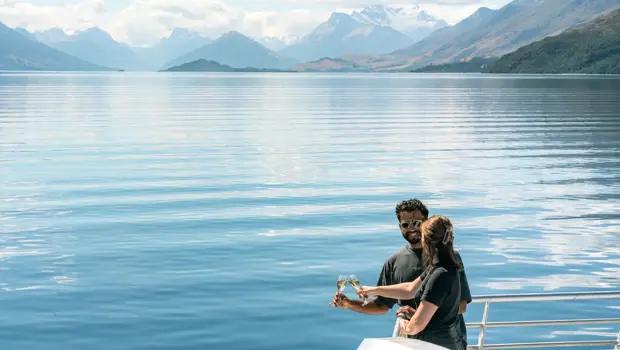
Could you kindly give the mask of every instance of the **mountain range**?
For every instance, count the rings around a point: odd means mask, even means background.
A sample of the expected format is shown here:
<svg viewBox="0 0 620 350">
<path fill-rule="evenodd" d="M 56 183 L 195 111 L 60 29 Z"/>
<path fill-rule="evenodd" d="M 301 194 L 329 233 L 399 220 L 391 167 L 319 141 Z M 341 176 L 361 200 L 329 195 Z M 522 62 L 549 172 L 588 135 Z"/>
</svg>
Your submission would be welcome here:
<svg viewBox="0 0 620 350">
<path fill-rule="evenodd" d="M 523 47 L 512 53 L 505 55 L 491 66 L 490 72 L 495 73 L 577 73 L 600 74 L 620 74 L 620 9 L 605 14 L 591 22 L 553 37 L 548 37 L 542 40 Z"/>
<path fill-rule="evenodd" d="M 98 28 L 94 28 L 69 34 L 58 28 L 32 34 L 20 27 L 14 30 L 3 26 L 3 31 L 12 35 L 1 38 L 4 44 L 1 48 L 5 67 L 30 67 L 34 69 L 71 69 L 99 69 L 154 70 L 164 69 L 201 59 L 213 61 L 235 68 L 254 67 L 258 69 L 290 69 L 298 62 L 310 62 L 295 66 L 294 70 L 323 71 L 410 71 L 427 65 L 469 61 L 473 58 L 498 58 L 528 44 L 582 25 L 610 10 L 620 8 L 620 0 L 515 0 L 499 9 L 481 8 L 467 18 L 453 26 L 446 26 L 446 22 L 434 18 L 417 6 L 393 7 L 378 5 L 350 13 L 333 13 L 330 18 L 301 39 L 290 37 L 251 38 L 237 32 L 230 32 L 213 41 L 187 29 L 179 28 L 153 46 L 137 48 L 115 41 L 109 34 Z M 9 41 L 21 43 L 7 46 Z"/>
<path fill-rule="evenodd" d="M 0 23 L 0 70 L 56 70 L 60 71 L 71 70 L 86 70 L 90 71 L 105 70 L 109 70 L 109 68 L 104 67 L 93 64 L 67 54 L 36 41 L 22 30 L 14 30 Z"/>
<path fill-rule="evenodd" d="M 406 7 L 393 7 L 382 5 L 375 5 L 364 8 L 360 11 L 354 11 L 351 15 L 337 12 L 333 13 L 327 21 L 322 23 L 309 34 L 298 41 L 282 49 L 280 53 L 285 56 L 290 57 L 302 62 L 317 60 L 326 57 L 336 57 L 354 54 L 364 54 L 371 55 L 388 53 L 407 46 L 421 40 L 435 30 L 442 28 L 448 25 L 445 21 L 437 19 L 429 15 L 418 6 L 414 5 Z"/>
<path fill-rule="evenodd" d="M 297 42 L 280 50 L 281 54 L 303 62 L 318 59 L 324 57 L 335 57 L 347 54 L 375 54 L 386 53 L 406 46 L 414 42 L 412 38 L 391 27 L 360 22 L 349 15 L 342 13 L 333 13 L 330 18 L 315 29 L 308 35 Z"/>
<path fill-rule="evenodd" d="M 351 18 L 361 23 L 386 27 L 390 27 L 407 35 L 415 42 L 424 38 L 434 31 L 448 26 L 448 23 L 443 20 L 435 18 L 427 13 L 418 5 L 410 5 L 397 7 L 393 7 L 382 5 L 371 5 L 359 11 L 353 11 Z"/>
<path fill-rule="evenodd" d="M 145 70 L 149 68 L 129 46 L 116 41 L 106 32 L 98 28 L 92 28 L 69 35 L 60 29 L 55 28 L 44 32 L 39 32 L 33 33 L 34 37 L 40 42 L 66 53 L 97 65 L 104 66 L 116 69 L 131 70 Z"/>
<path fill-rule="evenodd" d="M 175 28 L 169 37 L 162 39 L 154 45 L 149 47 L 139 47 L 134 49 L 140 59 L 151 67 L 158 69 L 163 66 L 168 62 L 176 58 L 187 54 L 199 48 L 212 42 L 210 38 L 203 37 L 199 33 L 183 28 Z"/>
<path fill-rule="evenodd" d="M 149 47 L 132 47 L 114 40 L 108 33 L 98 28 L 94 27 L 83 31 L 79 31 L 69 35 L 59 28 L 54 28 L 40 32 L 31 33 L 22 28 L 16 28 L 15 31 L 30 39 L 41 43 L 70 55 L 95 64 L 101 66 L 125 70 L 157 70 L 168 61 L 192 51 L 201 46 L 210 43 L 211 39 L 203 37 L 198 33 L 182 28 L 175 29 L 169 37 L 162 39 L 154 45 Z"/>
<path fill-rule="evenodd" d="M 498 57 L 545 37 L 559 34 L 565 30 L 588 22 L 608 11 L 620 7 L 620 0 L 515 0 L 496 11 L 483 7 L 456 25 L 439 29 L 415 44 L 388 54 L 351 58 L 355 64 L 377 71 L 404 71 L 418 68 L 432 63 L 437 64 L 454 62 L 475 57 Z"/>
<path fill-rule="evenodd" d="M 202 59 L 213 61 L 236 68 L 242 68 L 249 67 L 275 69 L 286 69 L 295 65 L 294 61 L 284 57 L 275 52 L 268 49 L 256 41 L 238 32 L 233 31 L 223 35 L 211 43 L 202 46 L 192 51 L 165 64 L 162 68 L 165 69 L 175 66 Z"/>
</svg>

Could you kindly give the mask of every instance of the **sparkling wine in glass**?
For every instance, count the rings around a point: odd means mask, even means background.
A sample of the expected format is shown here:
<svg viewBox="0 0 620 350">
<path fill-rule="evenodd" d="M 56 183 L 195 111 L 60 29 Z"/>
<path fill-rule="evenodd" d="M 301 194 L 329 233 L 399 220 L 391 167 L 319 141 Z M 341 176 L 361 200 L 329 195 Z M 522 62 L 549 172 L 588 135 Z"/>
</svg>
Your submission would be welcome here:
<svg viewBox="0 0 620 350">
<path fill-rule="evenodd" d="M 359 278 L 355 275 L 349 275 L 348 279 L 349 284 L 358 292 L 361 286 L 361 285 L 359 281 Z M 362 306 L 364 306 L 373 301 L 377 298 L 373 296 L 368 298 L 363 298 L 364 302 L 363 302 Z"/>
<path fill-rule="evenodd" d="M 338 294 L 342 293 L 346 286 L 347 282 L 347 276 L 343 275 L 338 276 L 337 285 Z"/>
</svg>

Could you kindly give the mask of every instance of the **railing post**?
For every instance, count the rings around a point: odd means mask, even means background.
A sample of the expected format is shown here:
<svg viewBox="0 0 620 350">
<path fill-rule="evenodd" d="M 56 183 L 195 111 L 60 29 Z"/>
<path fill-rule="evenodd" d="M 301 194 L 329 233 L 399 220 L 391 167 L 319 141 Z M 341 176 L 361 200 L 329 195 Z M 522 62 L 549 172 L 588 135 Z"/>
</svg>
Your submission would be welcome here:
<svg viewBox="0 0 620 350">
<path fill-rule="evenodd" d="M 483 314 L 478 344 L 479 350 L 484 350 L 484 341 L 486 330 L 486 326 L 488 318 L 489 308 L 490 303 L 486 301 Z"/>
<path fill-rule="evenodd" d="M 615 348 L 615 350 L 620 350 L 620 330 L 618 333 L 617 340 Z"/>
</svg>

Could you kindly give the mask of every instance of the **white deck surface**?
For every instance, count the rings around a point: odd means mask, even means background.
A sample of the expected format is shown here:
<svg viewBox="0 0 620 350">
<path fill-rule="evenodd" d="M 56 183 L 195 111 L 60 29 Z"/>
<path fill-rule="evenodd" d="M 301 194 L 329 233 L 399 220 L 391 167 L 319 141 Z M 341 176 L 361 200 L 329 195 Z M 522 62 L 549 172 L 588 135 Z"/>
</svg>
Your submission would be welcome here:
<svg viewBox="0 0 620 350">
<path fill-rule="evenodd" d="M 420 350 L 447 350 L 446 348 L 425 342 L 419 340 L 400 337 L 396 337 L 392 338 L 368 338 L 364 340 L 356 350 L 409 350 L 413 349 Z"/>
</svg>

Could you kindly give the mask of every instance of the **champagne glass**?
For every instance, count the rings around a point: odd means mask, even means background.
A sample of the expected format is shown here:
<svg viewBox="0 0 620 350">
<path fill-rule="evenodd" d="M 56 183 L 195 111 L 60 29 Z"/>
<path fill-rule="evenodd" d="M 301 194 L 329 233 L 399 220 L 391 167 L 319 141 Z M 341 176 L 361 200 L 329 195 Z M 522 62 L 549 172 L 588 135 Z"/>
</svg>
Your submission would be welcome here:
<svg viewBox="0 0 620 350">
<path fill-rule="evenodd" d="M 337 294 L 342 294 L 342 293 L 346 287 L 347 281 L 348 281 L 348 277 L 345 275 L 341 275 L 338 277 L 337 284 Z M 335 307 L 336 307 L 335 302 L 333 301 L 328 304 Z"/>
<path fill-rule="evenodd" d="M 349 275 L 348 280 L 349 283 L 358 293 L 361 286 L 359 279 L 356 275 Z M 372 296 L 367 298 L 363 298 L 364 302 L 363 302 L 362 306 L 365 306 L 372 301 L 376 300 L 376 297 Z"/>
<path fill-rule="evenodd" d="M 344 290 L 346 287 L 347 281 L 348 279 L 346 275 L 340 275 L 338 278 L 337 282 L 337 286 L 338 294 L 341 294 Z"/>
</svg>

